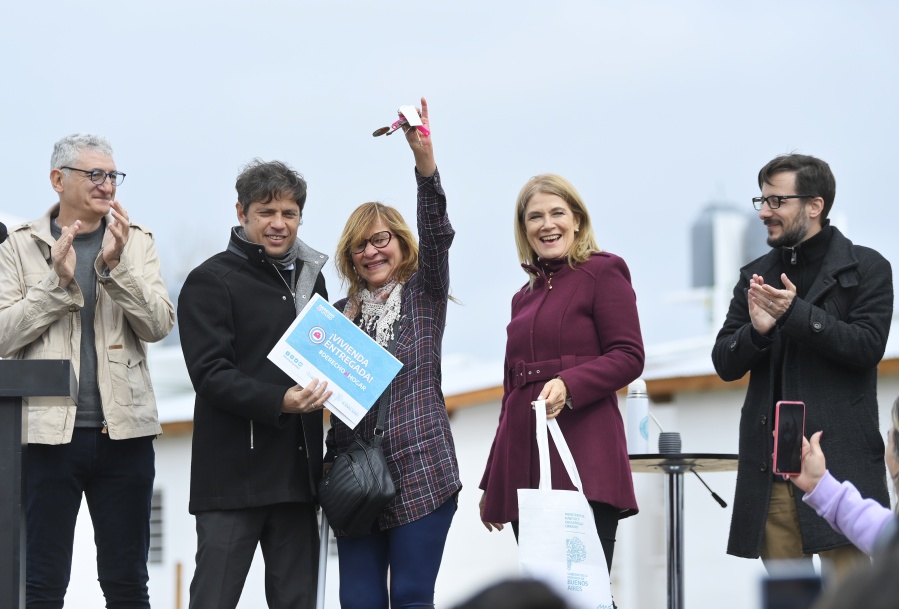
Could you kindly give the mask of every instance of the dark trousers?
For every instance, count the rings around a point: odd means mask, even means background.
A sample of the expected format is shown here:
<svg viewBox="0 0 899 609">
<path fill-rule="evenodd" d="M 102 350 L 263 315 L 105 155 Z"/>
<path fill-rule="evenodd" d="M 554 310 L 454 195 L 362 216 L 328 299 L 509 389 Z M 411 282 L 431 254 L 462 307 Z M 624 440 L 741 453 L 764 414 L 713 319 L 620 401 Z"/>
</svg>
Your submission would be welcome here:
<svg viewBox="0 0 899 609">
<path fill-rule="evenodd" d="M 588 501 L 593 511 L 595 523 L 601 545 L 602 545 L 609 572 L 611 573 L 611 568 L 618 525 L 619 521 L 620 511 L 613 506 L 603 503 L 592 501 Z M 513 521 L 511 523 L 516 540 L 518 539 L 519 529 L 519 521 Z"/>
<path fill-rule="evenodd" d="M 317 587 L 319 540 L 316 514 L 312 503 L 283 503 L 273 505 L 234 510 L 200 512 L 196 514 L 197 546 L 196 567 L 190 587 L 190 609 L 233 609 L 238 604 L 257 546 L 260 546 L 265 564 L 265 595 L 269 609 L 314 609 Z"/>
<path fill-rule="evenodd" d="M 147 560 L 148 556 L 150 507 L 155 473 L 155 458 L 152 436 L 125 440 L 112 440 L 98 429 L 75 428 L 71 443 L 58 445 L 29 444 L 25 461 L 25 502 L 27 535 L 26 606 L 30 609 L 62 609 L 71 571 L 75 525 L 83 495 L 86 500 L 93 525 L 97 556 L 98 579 L 109 609 L 149 609 Z"/>
<path fill-rule="evenodd" d="M 457 496 L 453 496 L 435 511 L 413 522 L 357 538 L 337 537 L 340 574 L 340 609 L 418 609 L 433 608 L 435 585 L 448 532 L 457 507 Z M 390 573 L 390 589 L 388 594 L 388 568 Z"/>
</svg>

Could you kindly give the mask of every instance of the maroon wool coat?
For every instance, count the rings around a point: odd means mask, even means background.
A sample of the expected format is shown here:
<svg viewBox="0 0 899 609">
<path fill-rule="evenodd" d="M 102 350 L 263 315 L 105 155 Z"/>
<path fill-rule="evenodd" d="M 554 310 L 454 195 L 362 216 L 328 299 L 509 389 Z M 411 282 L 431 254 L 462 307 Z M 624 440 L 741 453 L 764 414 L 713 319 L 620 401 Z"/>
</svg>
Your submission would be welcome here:
<svg viewBox="0 0 899 609">
<path fill-rule="evenodd" d="M 517 488 L 538 488 L 539 470 L 532 403 L 548 380 L 559 375 L 568 387 L 572 403 L 556 418 L 573 455 L 587 499 L 619 507 L 622 518 L 635 514 L 637 510 L 622 418 L 618 409 L 616 392 L 637 378 L 643 371 L 644 353 L 635 296 L 627 266 L 620 257 L 601 251 L 574 270 L 563 260 L 541 260 L 538 267 L 524 267 L 537 276 L 531 289 L 526 285 L 512 298 L 512 317 L 507 329 L 504 392 L 498 427 L 480 487 L 486 491 L 483 521 L 507 523 L 518 519 Z M 550 438 L 553 489 L 574 489 Z"/>
</svg>

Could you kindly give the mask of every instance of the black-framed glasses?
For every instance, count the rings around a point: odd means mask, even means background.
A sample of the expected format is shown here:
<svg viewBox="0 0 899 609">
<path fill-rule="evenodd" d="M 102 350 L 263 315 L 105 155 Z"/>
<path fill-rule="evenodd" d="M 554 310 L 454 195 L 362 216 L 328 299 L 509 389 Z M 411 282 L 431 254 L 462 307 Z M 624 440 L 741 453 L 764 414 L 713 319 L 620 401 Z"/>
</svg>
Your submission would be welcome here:
<svg viewBox="0 0 899 609">
<path fill-rule="evenodd" d="M 392 233 L 386 230 L 374 233 L 373 235 L 359 244 L 351 248 L 352 254 L 358 254 L 363 253 L 369 243 L 377 249 L 382 249 L 390 243 L 392 237 Z"/>
<path fill-rule="evenodd" d="M 814 198 L 814 195 L 771 195 L 767 197 L 753 197 L 752 199 L 753 207 L 760 212 L 766 202 L 771 210 L 776 210 L 781 206 L 784 200 L 800 198 Z"/>
<path fill-rule="evenodd" d="M 126 174 L 118 171 L 106 172 L 100 169 L 86 170 L 68 166 L 64 166 L 60 169 L 67 169 L 77 171 L 88 175 L 92 183 L 99 185 L 103 185 L 108 177 L 114 186 L 120 186 L 125 179 Z"/>
</svg>

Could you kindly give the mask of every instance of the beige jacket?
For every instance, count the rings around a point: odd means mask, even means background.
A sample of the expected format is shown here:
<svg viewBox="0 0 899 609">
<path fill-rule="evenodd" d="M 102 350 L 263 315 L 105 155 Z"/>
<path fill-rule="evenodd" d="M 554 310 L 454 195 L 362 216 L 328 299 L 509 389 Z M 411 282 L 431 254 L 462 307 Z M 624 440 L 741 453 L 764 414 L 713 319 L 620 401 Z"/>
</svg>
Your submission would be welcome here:
<svg viewBox="0 0 899 609">
<path fill-rule="evenodd" d="M 94 264 L 98 279 L 95 325 L 98 382 L 105 424 L 112 439 L 125 439 L 162 433 L 146 359 L 146 343 L 162 340 L 174 326 L 174 308 L 161 278 L 159 263 L 151 233 L 132 223 L 120 262 L 110 274 L 99 254 Z M 52 266 L 50 248 L 55 241 L 50 230 L 51 217 L 58 214 L 58 203 L 42 218 L 10 229 L 8 240 L 0 246 L 0 357 L 23 359 L 70 359 L 77 375 L 80 369 L 81 309 L 84 303 L 83 294 L 74 279 L 65 289 L 59 287 L 59 279 Z M 28 443 L 61 444 L 71 442 L 77 406 L 69 397 L 33 397 L 28 399 Z"/>
</svg>

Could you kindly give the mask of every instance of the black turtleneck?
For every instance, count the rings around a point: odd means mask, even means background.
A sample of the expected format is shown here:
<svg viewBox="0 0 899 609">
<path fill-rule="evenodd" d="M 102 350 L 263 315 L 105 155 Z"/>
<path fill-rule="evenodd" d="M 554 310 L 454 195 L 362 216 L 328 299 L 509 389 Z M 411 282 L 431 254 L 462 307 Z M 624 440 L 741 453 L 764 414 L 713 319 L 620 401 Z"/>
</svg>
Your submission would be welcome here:
<svg viewBox="0 0 899 609">
<path fill-rule="evenodd" d="M 796 295 L 801 298 L 805 298 L 811 286 L 820 272 L 824 257 L 828 249 L 833 233 L 832 228 L 828 222 L 820 232 L 792 248 L 786 247 L 781 248 L 781 272 L 785 273 L 790 280 L 796 287 Z"/>
</svg>

